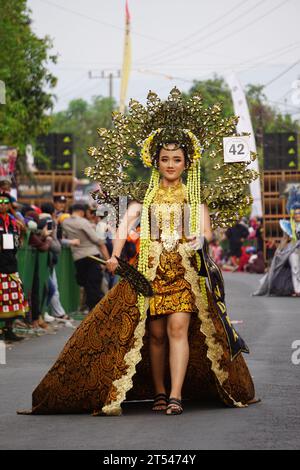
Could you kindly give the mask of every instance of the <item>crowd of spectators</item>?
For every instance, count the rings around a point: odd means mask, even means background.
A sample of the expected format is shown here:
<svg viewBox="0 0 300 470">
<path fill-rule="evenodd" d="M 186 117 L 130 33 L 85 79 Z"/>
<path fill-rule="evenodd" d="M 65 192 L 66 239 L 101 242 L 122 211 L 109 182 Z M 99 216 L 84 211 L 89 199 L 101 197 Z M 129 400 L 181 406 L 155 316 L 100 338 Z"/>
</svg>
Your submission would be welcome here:
<svg viewBox="0 0 300 470">
<path fill-rule="evenodd" d="M 116 276 L 111 275 L 98 260 L 108 260 L 112 251 L 112 239 L 111 228 L 102 217 L 98 216 L 96 207 L 78 203 L 70 205 L 64 196 L 55 196 L 52 202 L 45 202 L 38 206 L 34 205 L 20 204 L 11 195 L 9 178 L 0 180 L 0 233 L 1 237 L 0 256 L 0 274 L 5 277 L 0 277 L 0 320 L 5 326 L 0 329 L 0 339 L 11 341 L 18 341 L 24 338 L 15 334 L 16 328 L 30 328 L 37 331 L 49 328 L 49 324 L 56 321 L 70 325 L 72 320 L 61 303 L 56 268 L 62 247 L 70 247 L 75 268 L 77 282 L 83 292 L 81 303 L 82 312 L 86 313 L 94 307 L 107 291 L 116 281 Z M 46 311 L 41 311 L 39 267 L 37 262 L 34 268 L 32 288 L 26 299 L 21 298 L 22 280 L 18 279 L 17 288 L 20 296 L 12 303 L 12 299 L 16 276 L 18 276 L 17 253 L 19 248 L 28 246 L 39 252 L 47 253 L 49 276 L 45 292 L 46 300 Z M 4 245 L 5 236 L 13 232 L 13 245 Z M 3 298 L 3 287 L 6 293 Z M 14 305 L 17 301 L 18 308 Z"/>
<path fill-rule="evenodd" d="M 214 260 L 223 271 L 256 273 L 260 274 L 265 272 L 265 264 L 263 251 L 262 218 L 251 218 L 248 220 L 245 216 L 234 226 L 226 230 L 217 230 L 214 235 L 214 238 L 210 245 L 210 251 Z"/>
</svg>

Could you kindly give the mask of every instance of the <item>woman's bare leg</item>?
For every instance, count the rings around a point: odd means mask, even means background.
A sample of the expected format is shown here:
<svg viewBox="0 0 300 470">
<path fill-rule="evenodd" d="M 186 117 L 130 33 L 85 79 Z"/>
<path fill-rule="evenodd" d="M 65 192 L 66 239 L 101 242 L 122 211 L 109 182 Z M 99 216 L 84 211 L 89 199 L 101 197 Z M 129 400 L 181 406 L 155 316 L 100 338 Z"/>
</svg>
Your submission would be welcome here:
<svg viewBox="0 0 300 470">
<path fill-rule="evenodd" d="M 153 381 L 155 389 L 155 394 L 166 393 L 164 378 L 165 372 L 166 349 L 167 343 L 167 320 L 165 317 L 158 319 L 149 321 L 149 338 L 150 342 L 149 346 L 151 365 Z M 162 404 L 161 409 L 165 409 L 166 406 Z M 159 405 L 154 407 L 158 410 Z"/>
<path fill-rule="evenodd" d="M 170 354 L 171 391 L 170 397 L 181 399 L 181 392 L 187 369 L 189 354 L 188 331 L 190 320 L 190 314 L 179 312 L 168 316 L 167 321 L 167 332 L 169 340 Z"/>
</svg>

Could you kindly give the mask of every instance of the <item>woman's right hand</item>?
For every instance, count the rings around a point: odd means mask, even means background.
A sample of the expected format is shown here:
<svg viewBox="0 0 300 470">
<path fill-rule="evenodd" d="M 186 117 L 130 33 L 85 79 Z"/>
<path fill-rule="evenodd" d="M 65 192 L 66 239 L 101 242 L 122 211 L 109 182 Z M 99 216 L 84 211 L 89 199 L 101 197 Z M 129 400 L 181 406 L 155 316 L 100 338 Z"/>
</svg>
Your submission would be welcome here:
<svg viewBox="0 0 300 470">
<path fill-rule="evenodd" d="M 110 273 L 114 274 L 115 271 L 119 264 L 117 258 L 114 256 L 113 256 L 107 260 L 106 263 L 106 267 Z"/>
</svg>

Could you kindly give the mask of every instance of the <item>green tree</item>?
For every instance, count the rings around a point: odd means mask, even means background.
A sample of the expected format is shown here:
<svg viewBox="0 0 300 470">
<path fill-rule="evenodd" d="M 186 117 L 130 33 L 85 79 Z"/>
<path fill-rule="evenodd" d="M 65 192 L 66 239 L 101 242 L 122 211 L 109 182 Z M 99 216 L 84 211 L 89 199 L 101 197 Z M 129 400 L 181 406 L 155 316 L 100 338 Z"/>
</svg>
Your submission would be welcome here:
<svg viewBox="0 0 300 470">
<path fill-rule="evenodd" d="M 188 92 L 189 93 L 183 94 L 188 98 L 197 93 L 201 94 L 203 98 L 203 102 L 206 107 L 211 106 L 218 102 L 222 103 L 224 116 L 228 117 L 234 114 L 233 106 L 230 91 L 225 81 L 222 77 L 216 75 L 211 79 L 200 81 L 195 80 L 192 86 Z"/>
<path fill-rule="evenodd" d="M 276 107 L 270 105 L 264 92 L 264 85 L 255 85 L 251 84 L 246 86 L 246 94 L 254 131 L 258 139 L 258 145 L 260 143 L 263 133 L 274 132 L 296 132 L 300 129 L 297 121 L 293 120 L 290 114 L 283 114 L 278 111 Z"/>
<path fill-rule="evenodd" d="M 49 112 L 53 104 L 54 95 L 50 92 L 56 84 L 56 79 L 47 68 L 48 63 L 56 63 L 56 57 L 49 53 L 52 46 L 49 37 L 38 38 L 31 29 L 31 12 L 27 6 L 27 0 L 1 0 L 0 7 L 0 79 L 5 83 L 6 93 L 6 104 L 0 105 L 0 140 L 1 144 L 16 146 L 20 154 L 24 154 L 26 144 L 33 143 L 38 135 L 46 131 L 50 121 Z"/>
</svg>

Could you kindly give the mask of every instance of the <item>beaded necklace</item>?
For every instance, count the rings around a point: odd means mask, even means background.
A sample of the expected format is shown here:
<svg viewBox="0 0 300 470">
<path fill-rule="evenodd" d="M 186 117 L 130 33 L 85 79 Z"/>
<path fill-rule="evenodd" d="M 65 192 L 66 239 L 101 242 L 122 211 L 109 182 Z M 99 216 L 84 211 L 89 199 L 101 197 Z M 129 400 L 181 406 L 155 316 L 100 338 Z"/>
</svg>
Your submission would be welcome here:
<svg viewBox="0 0 300 470">
<path fill-rule="evenodd" d="M 148 264 L 149 260 L 150 236 L 151 235 L 149 219 L 149 209 L 156 195 L 160 190 L 160 172 L 154 167 L 153 167 L 149 185 L 144 198 L 141 217 L 140 248 L 138 267 L 138 269 L 147 279 L 149 267 Z M 201 203 L 200 187 L 201 181 L 201 172 L 200 161 L 196 161 L 188 170 L 187 175 L 187 183 L 186 190 L 188 203 L 190 204 L 190 225 L 189 229 L 191 234 L 200 234 L 200 213 L 199 206 Z M 145 305 L 145 298 L 142 294 L 138 294 L 138 306 L 142 318 L 146 317 Z M 201 260 L 199 254 L 195 253 L 199 271 L 201 264 Z M 173 193 L 172 188 L 169 194 Z M 204 284 L 203 278 L 201 284 Z"/>
<path fill-rule="evenodd" d="M 182 222 L 184 202 L 187 201 L 186 187 L 180 182 L 173 186 L 164 187 L 161 183 L 154 198 L 152 206 L 157 225 L 161 232 L 160 237 L 164 249 L 168 251 L 175 249 L 181 237 L 182 227 Z"/>
</svg>

